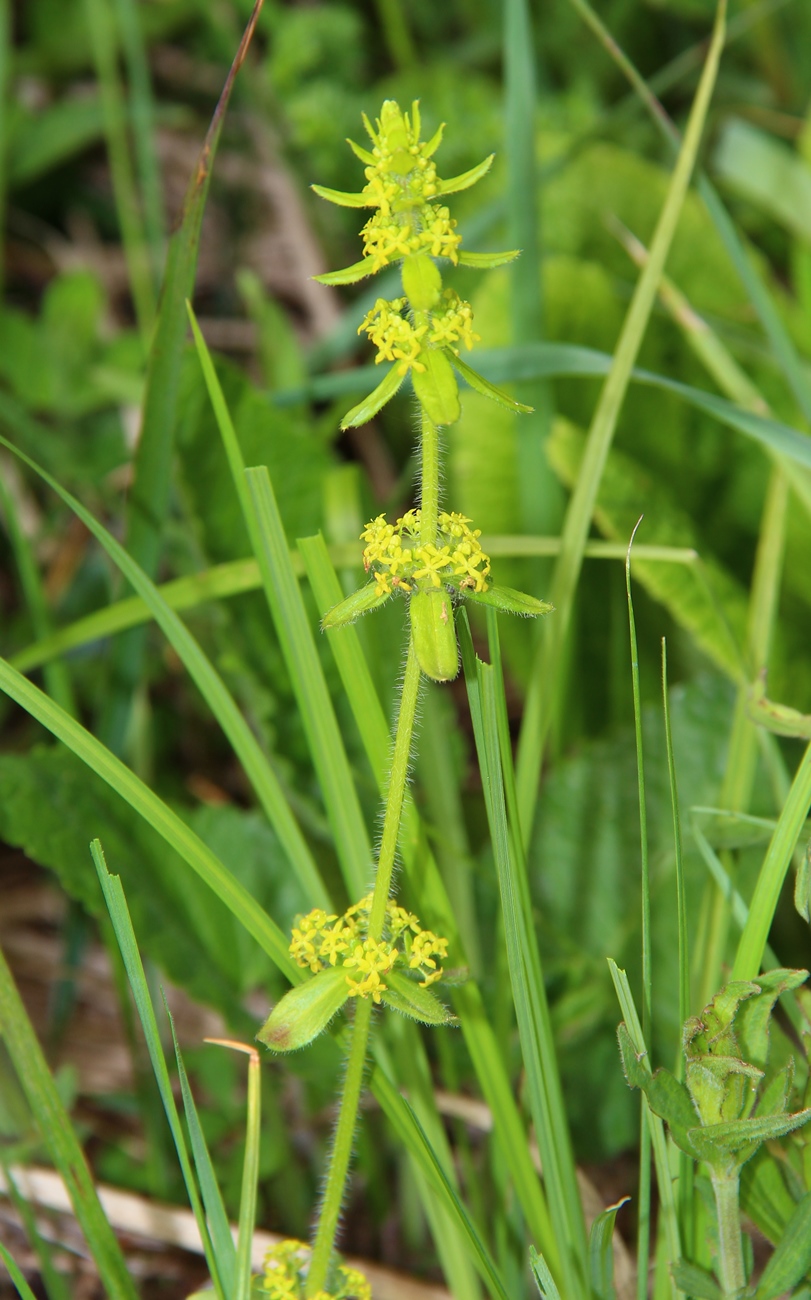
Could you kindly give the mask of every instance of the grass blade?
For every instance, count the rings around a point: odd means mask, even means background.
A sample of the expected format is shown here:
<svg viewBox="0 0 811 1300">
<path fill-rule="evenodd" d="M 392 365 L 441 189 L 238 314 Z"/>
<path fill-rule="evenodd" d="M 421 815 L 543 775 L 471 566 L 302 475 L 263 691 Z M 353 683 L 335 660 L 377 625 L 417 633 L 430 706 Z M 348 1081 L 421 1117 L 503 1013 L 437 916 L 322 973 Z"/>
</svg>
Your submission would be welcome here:
<svg viewBox="0 0 811 1300">
<path fill-rule="evenodd" d="M 710 102 L 724 40 L 725 0 L 720 0 L 711 45 L 691 111 L 685 136 L 651 245 L 650 259 L 639 279 L 624 322 L 611 367 L 592 420 L 581 472 L 566 513 L 562 534 L 562 549 L 556 567 L 549 599 L 558 611 L 545 625 L 528 692 L 519 745 L 517 780 L 522 832 L 525 842 L 531 830 L 544 745 L 551 720 L 550 700 L 555 697 L 565 641 L 568 632 L 585 545 L 602 472 L 610 448 L 622 403 L 655 299 L 657 288 L 687 191 Z"/>
<path fill-rule="evenodd" d="M 379 1068 L 374 1069 L 370 1083 L 372 1090 L 392 1127 L 406 1148 L 414 1157 L 448 1212 L 468 1241 L 473 1261 L 494 1300 L 510 1300 L 495 1264 L 454 1188 L 448 1179 L 411 1107 Z"/>
<path fill-rule="evenodd" d="M 517 808 L 508 738 L 505 734 L 506 715 L 494 615 L 487 612 L 493 664 L 487 665 L 476 659 L 465 616 L 459 618 L 460 641 L 476 745 L 499 884 L 512 989 L 527 1080 L 530 1107 L 541 1154 L 547 1198 L 554 1231 L 560 1247 L 561 1277 L 567 1297 L 586 1295 L 586 1245 L 585 1230 L 557 1064 L 555 1048 L 537 944 L 530 923 L 531 911 L 525 861 L 516 819 Z M 507 803 L 511 804 L 511 825 L 507 816 Z"/>
<path fill-rule="evenodd" d="M 7 1050 L 50 1155 L 67 1188 L 75 1214 L 97 1266 L 103 1286 L 111 1300 L 138 1300 L 119 1245 L 100 1205 L 90 1172 L 74 1129 L 62 1102 L 39 1043 L 16 988 L 3 954 L 0 949 L 0 1025 Z M 3 1256 L 8 1266 L 10 1257 Z"/>
<path fill-rule="evenodd" d="M 66 1278 L 54 1268 L 50 1244 L 44 1240 L 39 1230 L 34 1209 L 30 1201 L 25 1198 L 18 1189 L 11 1169 L 4 1163 L 0 1161 L 0 1171 L 5 1181 L 5 1190 L 20 1218 L 30 1245 L 36 1255 L 42 1282 L 49 1300 L 70 1300 Z"/>
<path fill-rule="evenodd" d="M 7 661 L 0 659 L 0 688 L 81 759 L 142 816 L 180 855 L 217 895 L 271 958 L 290 983 L 301 983 L 302 971 L 289 957 L 287 937 L 241 884 L 193 831 L 133 772 L 87 730 L 63 711 L 46 695 L 10 666 Z"/>
<path fill-rule="evenodd" d="M 220 1300 L 226 1300 L 209 1232 L 189 1158 L 166 1064 L 155 1014 L 120 878 L 109 873 L 100 842 L 95 839 L 91 845 L 91 853 L 127 973 L 128 979 L 143 1030 L 152 1067 L 174 1141 L 186 1188 L 204 1248 L 207 1263 Z"/>
<path fill-rule="evenodd" d="M 231 1297 L 235 1285 L 236 1251 L 221 1194 L 200 1122 L 177 1037 L 175 1023 L 164 997 L 164 1005 L 172 1035 L 184 1108 L 194 1163 L 210 1234 L 212 1248 L 225 1296 Z"/>
<path fill-rule="evenodd" d="M 626 557 L 625 574 L 629 627 L 640 833 L 642 966 L 643 1006 L 643 1034 L 649 1040 L 651 1028 L 652 986 L 650 886 L 648 841 L 638 649 L 631 582 L 631 553 L 641 518 L 631 536 Z M 637 1231 L 637 1294 L 640 1300 L 646 1300 L 648 1287 L 648 1271 L 650 1247 L 651 1138 L 646 1105 L 642 1099 L 640 1107 L 640 1141 Z"/>
<path fill-rule="evenodd" d="M 155 116 L 147 54 L 142 34 L 135 0 L 114 0 L 123 53 L 126 61 L 130 95 L 129 106 L 134 144 L 135 159 L 142 203 L 145 234 L 150 250 L 153 276 L 157 277 L 162 264 L 164 249 L 164 219 L 160 172 L 155 147 Z"/>
<path fill-rule="evenodd" d="M 37 1300 L 34 1295 L 19 1267 L 6 1247 L 0 1241 L 0 1255 L 16 1288 L 21 1300 Z"/>
<path fill-rule="evenodd" d="M 276 776 L 250 727 L 218 673 L 193 636 L 178 617 L 166 604 L 153 584 L 120 543 L 70 494 L 39 466 L 0 437 L 0 443 L 6 445 L 38 474 L 70 507 L 104 548 L 147 606 L 191 676 L 229 741 L 247 776 L 299 880 L 306 898 L 321 906 L 329 906 L 329 899 L 317 868 Z"/>
<path fill-rule="evenodd" d="M 149 577 L 155 574 L 160 551 L 163 525 L 169 506 L 180 377 L 187 324 L 185 302 L 193 292 L 202 220 L 222 124 L 235 79 L 247 52 L 263 1 L 257 0 L 227 78 L 184 201 L 181 225 L 170 240 L 157 320 L 148 360 L 141 435 L 134 460 L 134 481 L 129 494 L 126 533 L 128 551 Z M 117 753 L 122 750 L 130 712 L 132 695 L 140 675 L 144 642 L 143 631 L 134 628 L 115 649 L 112 679 L 118 684 L 107 702 L 101 733 Z"/>
<path fill-rule="evenodd" d="M 645 1099 L 651 1136 L 660 1202 L 660 1213 L 664 1226 L 664 1238 L 667 1247 L 668 1263 L 670 1267 L 678 1263 L 681 1257 L 681 1249 L 678 1216 L 674 1196 L 667 1141 L 662 1120 L 650 1110 Z M 608 963 L 623 1018 L 634 1046 L 634 1051 L 646 1070 L 652 1070 L 647 1048 L 626 974 L 610 957 Z M 676 1288 L 672 1287 L 672 1294 L 680 1295 Z"/>
<path fill-rule="evenodd" d="M 350 897 L 358 900 L 366 891 L 371 865 L 371 848 L 350 769 L 296 577 L 270 477 L 266 467 L 246 469 L 231 418 L 207 348 L 193 314 L 189 309 L 198 354 L 261 576 L 305 730 L 334 837 L 336 850 Z"/>
<path fill-rule="evenodd" d="M 251 1284 L 251 1250 L 255 1226 L 259 1164 L 260 1118 L 261 1113 L 260 1072 L 260 1059 L 258 1051 L 251 1046 L 229 1040 L 207 1038 L 207 1042 L 247 1054 L 249 1058 L 247 1108 L 246 1139 L 241 1189 L 235 1278 L 232 1290 L 227 1291 L 228 1300 L 249 1300 Z"/>
</svg>

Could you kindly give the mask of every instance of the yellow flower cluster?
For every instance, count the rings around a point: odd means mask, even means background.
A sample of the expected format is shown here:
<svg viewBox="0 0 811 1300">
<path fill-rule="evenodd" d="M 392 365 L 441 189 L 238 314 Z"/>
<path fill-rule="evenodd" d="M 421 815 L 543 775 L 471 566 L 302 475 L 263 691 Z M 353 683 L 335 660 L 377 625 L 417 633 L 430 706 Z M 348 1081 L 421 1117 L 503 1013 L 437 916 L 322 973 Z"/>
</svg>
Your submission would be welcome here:
<svg viewBox="0 0 811 1300">
<path fill-rule="evenodd" d="M 416 324 L 402 314 L 407 305 L 407 299 L 403 297 L 392 300 L 378 298 L 359 326 L 358 333 L 365 332 L 377 349 L 376 364 L 386 361 L 399 361 L 399 372 L 404 375 L 411 367 L 420 373 L 426 367 L 419 358 L 424 346 L 435 347 L 451 347 L 460 341 L 469 349 L 479 337 L 472 329 L 473 314 L 471 305 L 451 289 L 445 289 L 437 310 L 418 314 Z"/>
<path fill-rule="evenodd" d="M 311 1253 L 310 1248 L 300 1240 L 288 1239 L 267 1251 L 264 1261 L 264 1273 L 258 1285 L 258 1292 L 270 1300 L 304 1300 L 306 1292 L 306 1275 Z M 372 1300 L 371 1285 L 360 1271 L 344 1264 L 337 1267 L 332 1291 L 320 1289 L 311 1300 Z"/>
<path fill-rule="evenodd" d="M 368 926 L 373 897 L 370 893 L 340 916 L 317 909 L 300 918 L 292 931 L 290 953 L 299 966 L 308 967 L 313 973 L 340 964 L 346 971 L 350 996 L 371 997 L 378 1004 L 386 988 L 385 977 L 399 959 L 421 976 L 421 987 L 427 987 L 442 977 L 443 969 L 435 959 L 445 960 L 447 956 L 447 940 L 423 928 L 415 915 L 390 900 L 387 906 L 384 934 L 379 941 L 368 937 Z"/>
<path fill-rule="evenodd" d="M 415 253 L 424 252 L 436 257 L 447 257 L 456 265 L 461 237 L 455 233 L 457 222 L 451 218 L 448 207 L 425 203 L 401 212 L 385 215 L 379 210 L 366 223 L 361 231 L 364 248 L 364 257 L 371 260 L 370 275 L 375 273 L 393 261 Z"/>
<path fill-rule="evenodd" d="M 396 588 L 410 592 L 414 586 L 424 589 L 437 588 L 445 584 L 461 589 L 468 588 L 480 593 L 487 590 L 491 562 L 479 543 L 480 530 L 470 530 L 469 519 L 457 513 L 439 513 L 437 542 L 422 544 L 419 539 L 420 527 L 420 510 L 410 510 L 392 526 L 382 514 L 368 524 L 360 537 L 367 543 L 363 556 L 365 571 L 372 571 L 381 594 L 390 593 Z"/>
<path fill-rule="evenodd" d="M 392 101 L 385 102 L 375 130 L 364 115 L 364 123 L 373 145 L 371 154 L 353 145 L 355 152 L 369 165 L 365 168 L 366 184 L 362 191 L 369 205 L 378 209 L 363 228 L 364 256 L 371 261 L 370 273 L 374 273 L 394 260 L 419 252 L 450 258 L 456 264 L 461 237 L 455 233 L 456 223 L 445 206 L 437 206 L 433 201 L 439 197 L 440 183 L 431 156 L 441 141 L 442 129 L 428 143 L 419 141 L 420 119 L 418 103 L 413 103 L 411 118 Z"/>
</svg>

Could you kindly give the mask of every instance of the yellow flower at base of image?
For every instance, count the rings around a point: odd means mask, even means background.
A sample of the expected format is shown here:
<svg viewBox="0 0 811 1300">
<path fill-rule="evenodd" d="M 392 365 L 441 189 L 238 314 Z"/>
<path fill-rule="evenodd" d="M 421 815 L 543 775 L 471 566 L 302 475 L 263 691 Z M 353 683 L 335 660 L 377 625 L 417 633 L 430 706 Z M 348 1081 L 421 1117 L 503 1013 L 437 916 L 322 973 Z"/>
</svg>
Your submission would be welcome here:
<svg viewBox="0 0 811 1300">
<path fill-rule="evenodd" d="M 306 1282 L 311 1253 L 310 1247 L 304 1242 L 294 1239 L 287 1239 L 269 1250 L 265 1256 L 262 1276 L 258 1284 L 258 1293 L 270 1300 L 304 1300 L 306 1293 Z M 360 1271 L 345 1264 L 339 1264 L 335 1271 L 334 1288 L 331 1292 L 321 1288 L 311 1300 L 372 1300 L 371 1285 Z"/>
</svg>

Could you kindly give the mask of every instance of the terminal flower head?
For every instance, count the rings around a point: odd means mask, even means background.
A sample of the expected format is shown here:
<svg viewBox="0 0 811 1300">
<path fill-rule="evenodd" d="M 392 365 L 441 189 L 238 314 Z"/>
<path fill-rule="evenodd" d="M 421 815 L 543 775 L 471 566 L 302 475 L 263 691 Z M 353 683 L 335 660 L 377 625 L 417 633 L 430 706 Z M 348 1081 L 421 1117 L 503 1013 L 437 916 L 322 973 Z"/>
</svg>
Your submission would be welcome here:
<svg viewBox="0 0 811 1300">
<path fill-rule="evenodd" d="M 307 1294 L 306 1281 L 312 1253 L 309 1246 L 297 1239 L 286 1239 L 270 1249 L 265 1256 L 262 1276 L 254 1280 L 254 1293 L 268 1300 L 303 1300 Z M 372 1300 L 371 1285 L 360 1271 L 337 1260 L 331 1271 L 328 1289 L 320 1289 L 310 1300 Z"/>
</svg>

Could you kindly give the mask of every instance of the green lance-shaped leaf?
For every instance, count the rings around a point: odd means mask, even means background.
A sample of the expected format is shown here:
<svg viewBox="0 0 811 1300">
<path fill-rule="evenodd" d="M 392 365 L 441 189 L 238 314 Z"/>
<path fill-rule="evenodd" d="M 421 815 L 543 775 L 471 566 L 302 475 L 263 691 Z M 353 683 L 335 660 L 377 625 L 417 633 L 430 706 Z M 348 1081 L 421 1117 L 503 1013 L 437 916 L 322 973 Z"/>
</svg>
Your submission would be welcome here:
<svg viewBox="0 0 811 1300">
<path fill-rule="evenodd" d="M 354 284 L 372 274 L 372 264 L 370 259 L 364 258 L 359 262 L 345 268 L 331 272 L 327 272 L 313 277 L 318 283 L 334 286 Z"/>
<path fill-rule="evenodd" d="M 755 1117 L 694 1128 L 689 1131 L 689 1138 L 700 1158 L 712 1165 L 730 1154 L 737 1156 L 735 1163 L 742 1164 L 751 1157 L 762 1143 L 782 1137 L 807 1123 L 811 1118 L 811 1108 L 793 1114 Z"/>
<path fill-rule="evenodd" d="M 471 388 L 494 401 L 498 404 L 515 413 L 531 413 L 534 408 L 516 401 L 487 380 L 451 351 L 446 350 L 451 363 Z"/>
<path fill-rule="evenodd" d="M 431 311 L 438 303 L 442 287 L 442 278 L 436 263 L 424 253 L 408 255 L 403 261 L 401 270 L 403 290 L 409 301 L 412 308 L 416 311 Z"/>
<path fill-rule="evenodd" d="M 415 393 L 427 415 L 434 425 L 441 426 L 453 424 L 459 419 L 461 412 L 459 401 L 458 384 L 445 351 L 436 349 L 425 349 L 420 354 L 420 360 L 424 367 L 422 371 L 412 369 L 412 382 Z"/>
<path fill-rule="evenodd" d="M 276 1005 L 256 1038 L 277 1053 L 293 1051 L 306 1045 L 322 1032 L 350 996 L 345 972 L 341 966 L 326 968 L 304 983 L 289 990 Z"/>
<path fill-rule="evenodd" d="M 683 1260 L 673 1265 L 672 1270 L 673 1281 L 681 1292 L 692 1297 L 696 1300 L 723 1300 L 721 1291 L 711 1274 L 694 1264 Z"/>
<path fill-rule="evenodd" d="M 322 620 L 322 629 L 326 631 L 345 626 L 353 622 L 359 617 L 369 611 L 378 608 L 390 598 L 391 593 L 381 591 L 374 580 L 353 593 L 327 612 Z"/>
<path fill-rule="evenodd" d="M 336 205 L 351 208 L 364 208 L 377 206 L 377 202 L 368 195 L 362 193 L 346 192 L 332 189 L 316 184 L 312 184 L 311 189 L 322 198 Z"/>
<path fill-rule="evenodd" d="M 450 681 L 457 676 L 459 665 L 458 650 L 451 598 L 444 587 L 428 591 L 417 591 L 412 594 L 409 604 L 412 637 L 415 651 L 420 668 L 429 677 L 437 681 Z"/>
<path fill-rule="evenodd" d="M 396 365 L 391 368 L 378 386 L 365 398 L 345 415 L 341 422 L 341 429 L 360 426 L 370 421 L 377 412 L 399 391 L 405 377 Z"/>
<path fill-rule="evenodd" d="M 554 609 L 552 605 L 527 594 L 508 587 L 495 585 L 488 587 L 487 591 L 477 592 L 467 589 L 462 592 L 465 598 L 475 603 L 494 608 L 502 612 L 517 614 L 526 617 L 535 617 L 549 613 Z"/>
<path fill-rule="evenodd" d="M 508 264 L 516 259 L 520 254 L 520 249 L 514 249 L 489 253 L 482 253 L 462 251 L 458 254 L 458 264 L 474 269 L 494 269 Z"/>
<path fill-rule="evenodd" d="M 735 1031 L 741 1054 L 744 1059 L 764 1070 L 767 1064 L 769 1051 L 769 1029 L 773 1007 L 780 996 L 801 986 L 808 979 L 808 972 L 804 970 L 775 969 L 759 975 L 756 982 L 760 992 L 741 1004 L 735 1018 Z"/>
<path fill-rule="evenodd" d="M 772 1300 L 791 1291 L 804 1278 L 811 1267 L 811 1191 L 800 1201 L 762 1275 L 756 1293 L 755 1300 Z"/>
<path fill-rule="evenodd" d="M 601 1212 L 594 1220 L 589 1235 L 589 1270 L 592 1300 L 615 1300 L 613 1277 L 614 1256 L 613 1251 L 613 1236 L 617 1212 L 631 1198 L 625 1197 Z"/>
<path fill-rule="evenodd" d="M 560 1293 L 543 1256 L 537 1252 L 534 1246 L 530 1246 L 530 1261 L 534 1277 L 538 1287 L 542 1300 L 561 1300 Z"/>
<path fill-rule="evenodd" d="M 382 994 L 382 1000 L 386 1005 L 410 1018 L 432 1026 L 448 1025 L 457 1023 L 456 1018 L 431 990 L 423 987 L 403 973 L 391 971 L 385 975 L 386 990 Z"/>
<path fill-rule="evenodd" d="M 442 195 L 459 192 L 473 186 L 488 172 L 496 154 L 491 154 L 476 166 L 463 173 L 448 179 L 438 181 L 438 193 Z"/>
</svg>

